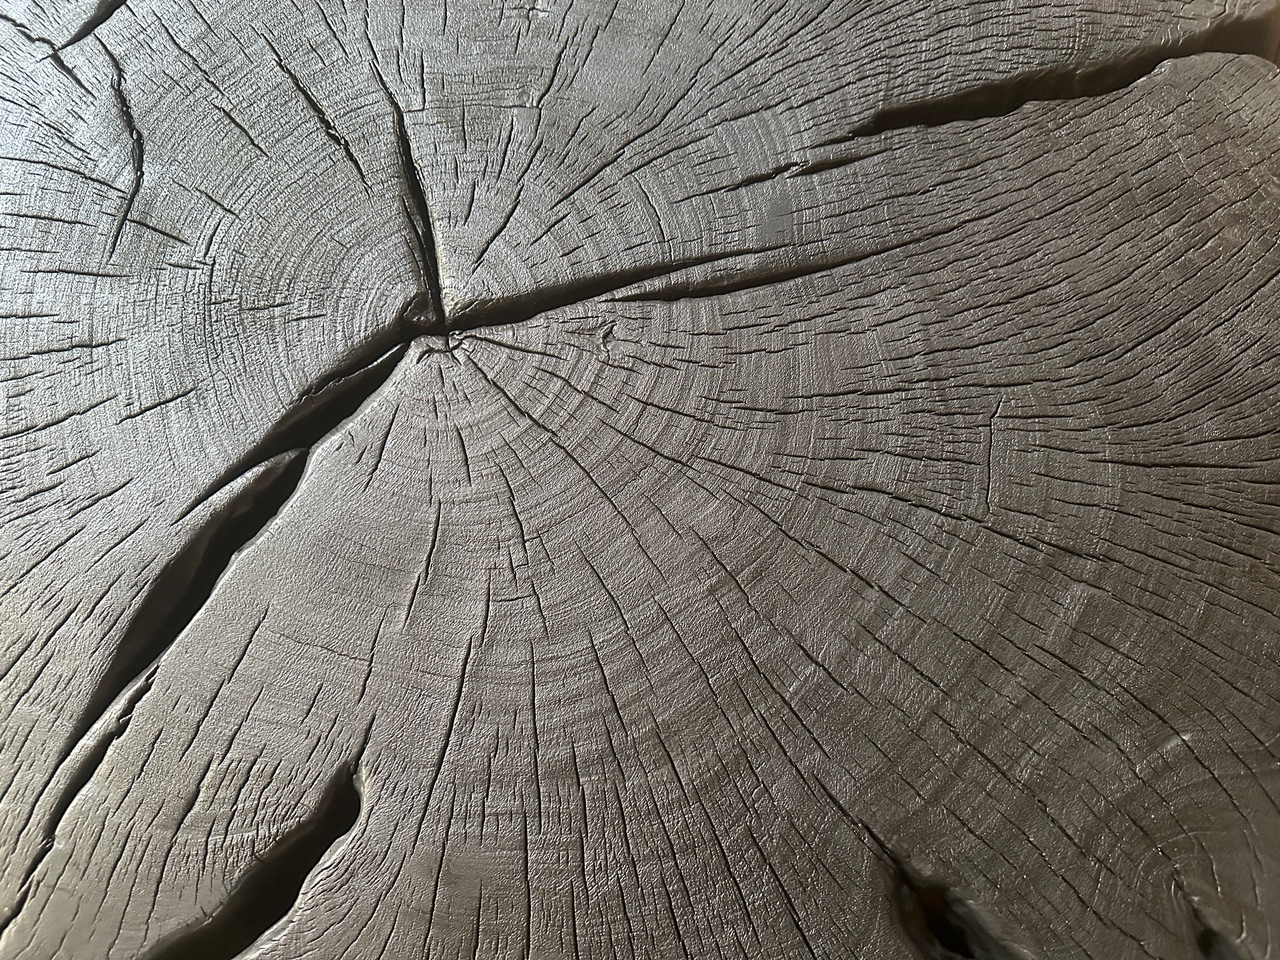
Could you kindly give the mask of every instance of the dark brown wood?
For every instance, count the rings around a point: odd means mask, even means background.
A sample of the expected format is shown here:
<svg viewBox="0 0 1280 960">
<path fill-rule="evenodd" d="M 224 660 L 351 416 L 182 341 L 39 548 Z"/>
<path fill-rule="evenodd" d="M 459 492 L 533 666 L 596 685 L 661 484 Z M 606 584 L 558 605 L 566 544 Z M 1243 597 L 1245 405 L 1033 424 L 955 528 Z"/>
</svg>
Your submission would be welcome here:
<svg viewBox="0 0 1280 960">
<path fill-rule="evenodd" d="M 804 3 L 259 4 L 131 2 L 0 9 L 0 290 L 5 390 L 0 675 L 0 958 L 690 957 L 1257 958 L 1280 936 L 1280 587 L 1276 433 L 1280 198 L 1280 16 L 1270 4 L 1135 2 L 1109 9 L 968 2 L 919 9 Z"/>
</svg>

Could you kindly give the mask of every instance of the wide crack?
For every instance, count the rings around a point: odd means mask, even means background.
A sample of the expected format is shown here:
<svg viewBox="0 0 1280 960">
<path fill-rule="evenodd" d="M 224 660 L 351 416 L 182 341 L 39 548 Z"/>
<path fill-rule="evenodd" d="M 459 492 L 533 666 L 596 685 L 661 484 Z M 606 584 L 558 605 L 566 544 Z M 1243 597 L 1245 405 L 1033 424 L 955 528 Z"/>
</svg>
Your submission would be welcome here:
<svg viewBox="0 0 1280 960">
<path fill-rule="evenodd" d="M 890 106 L 876 112 L 868 120 L 850 130 L 846 136 L 819 146 L 825 146 L 909 127 L 932 126 L 1005 116 L 1031 103 L 1092 98 L 1120 92 L 1152 74 L 1164 62 L 1209 53 L 1219 53 L 1257 56 L 1274 64 L 1280 64 L 1280 4 L 1254 14 L 1221 17 L 1201 31 L 1176 40 L 1144 47 L 1126 56 L 1087 68 L 1062 67 L 1014 76 L 975 86 L 947 95 Z"/>
<path fill-rule="evenodd" d="M 307 881 L 355 827 L 363 810 L 363 783 L 358 758 L 336 770 L 312 812 L 252 863 L 222 902 L 195 925 L 164 940 L 144 954 L 141 960 L 233 960 L 289 915 Z"/>
</svg>

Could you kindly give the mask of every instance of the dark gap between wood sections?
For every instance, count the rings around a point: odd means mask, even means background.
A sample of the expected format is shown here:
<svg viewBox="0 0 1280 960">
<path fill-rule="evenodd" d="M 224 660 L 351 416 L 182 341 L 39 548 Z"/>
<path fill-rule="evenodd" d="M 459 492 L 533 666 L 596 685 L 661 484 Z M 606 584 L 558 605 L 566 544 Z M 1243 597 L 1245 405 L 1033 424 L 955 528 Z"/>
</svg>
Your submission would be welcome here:
<svg viewBox="0 0 1280 960">
<path fill-rule="evenodd" d="M 152 581 L 66 742 L 59 769 L 83 750 L 45 818 L 41 842 L 23 877 L 24 892 L 52 847 L 61 821 L 101 765 L 111 745 L 125 733 L 135 707 L 150 689 L 150 678 L 146 676 L 204 606 L 235 554 L 272 521 L 297 487 L 307 462 L 304 450 L 276 457 L 232 500 L 215 511 Z M 120 722 L 94 736 L 96 742 L 84 743 L 110 709 L 131 689 L 130 700 L 122 709 Z M 0 925 L 0 929 L 12 922 L 25 904 L 25 895 Z"/>
<path fill-rule="evenodd" d="M 203 921 L 168 938 L 142 956 L 139 960 L 231 960 L 246 950 L 289 914 L 296 904 L 304 884 L 324 858 L 353 830 L 364 807 L 355 764 L 344 766 L 334 774 L 313 814 L 284 836 L 249 867 L 221 905 Z"/>
<path fill-rule="evenodd" d="M 1105 95 L 1125 89 L 1150 74 L 1164 61 L 1208 53 L 1253 55 L 1280 65 L 1280 6 L 1249 17 L 1224 17 L 1201 32 L 1176 41 L 1152 46 L 1148 50 L 1087 69 L 1057 68 L 983 84 L 946 96 L 884 108 L 844 136 L 821 146 L 909 127 L 930 126 L 1004 116 L 1032 102 L 1071 100 Z"/>
<path fill-rule="evenodd" d="M 64 50 L 74 45 L 89 36 L 101 26 L 125 5 L 126 0 L 101 0 L 77 30 L 62 44 L 56 49 Z"/>
<path fill-rule="evenodd" d="M 1004 943 L 982 920 L 972 906 L 938 878 L 924 876 L 886 842 L 865 822 L 855 821 L 877 848 L 878 858 L 889 874 L 891 901 L 900 926 L 917 956 L 923 960 L 1030 960 L 1024 952 Z M 849 814 L 824 786 L 824 790 L 844 815 Z"/>
<path fill-rule="evenodd" d="M 350 417 L 387 381 L 408 347 L 407 341 L 386 349 L 385 344 L 372 346 L 379 351 L 371 361 L 361 353 L 354 368 L 343 369 L 307 392 L 251 449 L 208 487 L 206 492 L 181 514 L 186 517 L 220 491 L 257 467 L 262 472 L 230 501 L 212 513 L 154 579 L 137 608 L 71 734 L 71 745 L 84 738 L 115 701 L 171 646 L 205 605 L 219 580 L 239 551 L 273 521 L 300 483 L 311 449 Z"/>
<path fill-rule="evenodd" d="M 901 925 L 919 956 L 924 960 L 1022 960 L 1022 955 L 1004 944 L 984 924 L 969 905 L 939 880 L 921 878 L 902 862 L 893 863 L 894 883 L 894 900 Z"/>
<path fill-rule="evenodd" d="M 203 607 L 224 572 L 240 549 L 271 522 L 299 484 L 306 462 L 305 451 L 294 451 L 271 464 L 234 499 L 213 514 L 152 581 L 88 702 L 72 735 L 72 743 L 86 736 L 103 714 L 164 653 Z"/>
<path fill-rule="evenodd" d="M 1205 960 L 1242 960 L 1242 954 L 1232 942 L 1207 923 L 1205 919 L 1195 907 L 1191 905 L 1195 944 L 1198 951 Z"/>
<path fill-rule="evenodd" d="M 370 362 L 362 353 L 355 368 L 340 371 L 312 389 L 242 458 L 207 488 L 207 492 L 184 511 L 184 517 L 251 470 L 260 472 L 232 498 L 211 513 L 149 585 L 68 738 L 60 765 L 69 761 L 112 706 L 156 664 L 206 605 L 218 582 L 239 552 L 274 520 L 300 484 L 311 448 L 359 409 L 388 378 L 407 349 L 407 342 L 386 349 L 385 344 L 373 346 L 381 351 Z M 60 821 L 102 762 L 111 743 L 124 733 L 120 724 L 91 746 L 61 789 L 48 814 L 39 851 L 26 870 L 24 883 L 29 881 L 52 846 Z M 16 907 L 5 923 L 18 913 Z"/>
</svg>

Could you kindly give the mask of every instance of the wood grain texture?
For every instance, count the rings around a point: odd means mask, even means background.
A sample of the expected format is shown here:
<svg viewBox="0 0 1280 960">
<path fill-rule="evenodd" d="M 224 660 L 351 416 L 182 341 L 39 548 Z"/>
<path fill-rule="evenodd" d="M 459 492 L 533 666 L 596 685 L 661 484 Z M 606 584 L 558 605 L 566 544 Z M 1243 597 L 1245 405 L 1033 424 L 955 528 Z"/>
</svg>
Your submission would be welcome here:
<svg viewBox="0 0 1280 960">
<path fill-rule="evenodd" d="M 971 3 L 917 10 L 811 4 L 495 5 L 455 2 L 439 7 L 153 3 L 10 6 L 0 20 L 0 288 L 6 394 L 0 666 L 0 958 L 576 957 L 1268 957 L 1280 914 L 1276 393 L 1280 81 L 1272 64 L 1280 20 L 1270 5 L 1136 4 L 1109 10 Z"/>
</svg>

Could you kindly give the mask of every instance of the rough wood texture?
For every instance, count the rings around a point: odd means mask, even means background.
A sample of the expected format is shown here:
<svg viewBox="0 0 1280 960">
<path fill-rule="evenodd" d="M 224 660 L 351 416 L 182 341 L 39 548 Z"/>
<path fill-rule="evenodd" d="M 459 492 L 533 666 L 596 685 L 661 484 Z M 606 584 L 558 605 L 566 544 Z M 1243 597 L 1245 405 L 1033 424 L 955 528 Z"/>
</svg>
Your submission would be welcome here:
<svg viewBox="0 0 1280 960">
<path fill-rule="evenodd" d="M 812 957 L 1264 959 L 1280 937 L 1280 522 L 1276 302 L 1280 287 L 1280 17 L 1272 5 L 1134 0 L 1111 9 L 956 0 L 932 7 L 798 3 L 267 4 L 7 3 L 0 13 L 0 309 L 6 401 L 0 478 L 0 958 Z"/>
</svg>

